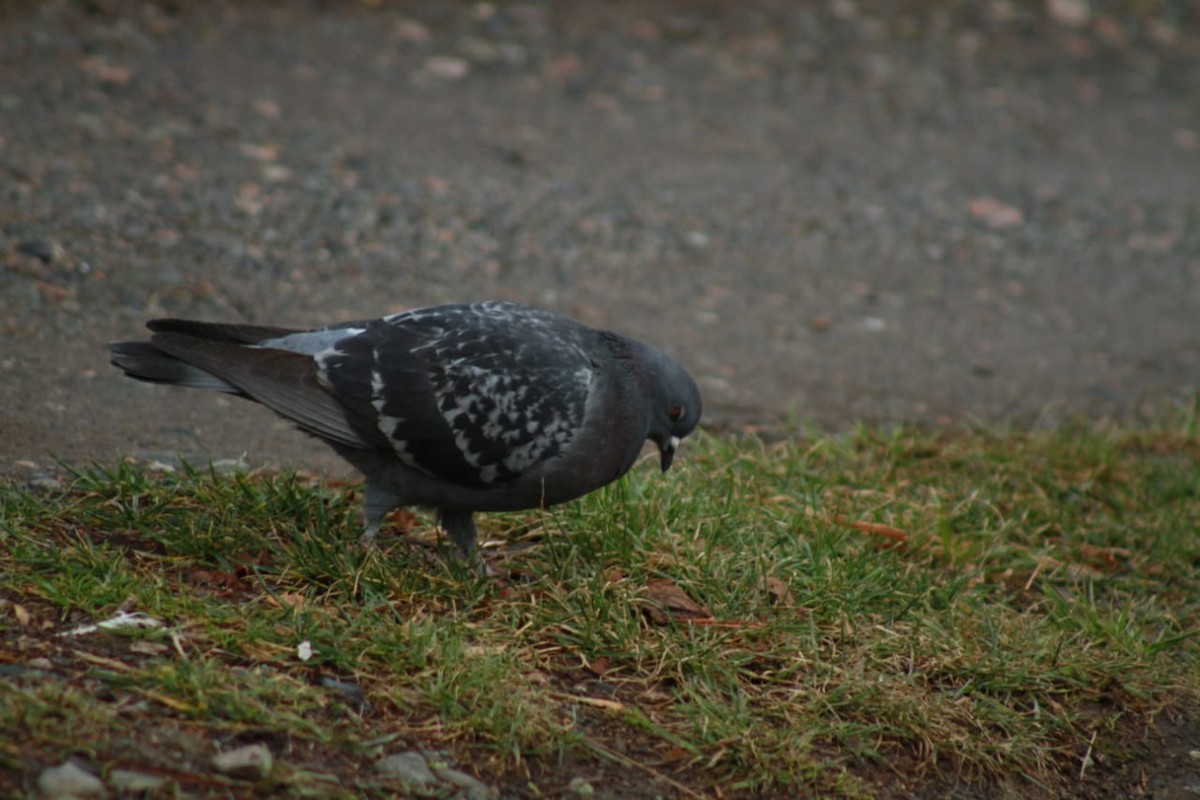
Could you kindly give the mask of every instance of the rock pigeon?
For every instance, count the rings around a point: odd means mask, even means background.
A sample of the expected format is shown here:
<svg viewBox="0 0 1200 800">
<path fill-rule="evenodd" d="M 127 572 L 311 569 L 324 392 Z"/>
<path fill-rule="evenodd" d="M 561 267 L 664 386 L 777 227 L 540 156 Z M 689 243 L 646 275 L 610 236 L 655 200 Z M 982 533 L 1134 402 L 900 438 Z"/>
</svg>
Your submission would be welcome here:
<svg viewBox="0 0 1200 800">
<path fill-rule="evenodd" d="M 402 505 L 433 507 L 439 523 L 465 558 L 477 560 L 474 512 L 541 508 L 577 498 L 616 480 L 630 469 L 648 438 L 658 446 L 662 471 L 669 469 L 680 440 L 694 430 L 701 416 L 701 393 L 681 364 L 651 346 L 616 333 L 594 329 L 553 312 L 509 302 L 489 301 L 417 309 L 373 320 L 349 322 L 308 330 L 168 319 L 150 320 L 151 340 L 111 343 L 111 362 L 138 380 L 223 391 L 258 402 L 329 445 L 365 476 L 363 542 L 373 542 L 387 513 Z"/>
</svg>

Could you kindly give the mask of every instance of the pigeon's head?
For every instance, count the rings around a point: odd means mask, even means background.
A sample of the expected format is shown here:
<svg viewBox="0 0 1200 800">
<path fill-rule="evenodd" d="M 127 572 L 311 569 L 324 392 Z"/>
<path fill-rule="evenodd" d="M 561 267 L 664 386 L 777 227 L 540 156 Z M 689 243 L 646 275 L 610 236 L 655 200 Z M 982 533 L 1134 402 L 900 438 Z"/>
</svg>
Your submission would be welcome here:
<svg viewBox="0 0 1200 800">
<path fill-rule="evenodd" d="M 661 456 L 661 467 L 664 472 L 670 467 L 676 450 L 681 440 L 693 431 L 701 418 L 702 406 L 700 392 L 693 379 L 679 363 L 658 351 L 652 349 L 649 361 L 651 379 L 649 383 L 650 427 L 648 438 L 658 446 Z"/>
</svg>

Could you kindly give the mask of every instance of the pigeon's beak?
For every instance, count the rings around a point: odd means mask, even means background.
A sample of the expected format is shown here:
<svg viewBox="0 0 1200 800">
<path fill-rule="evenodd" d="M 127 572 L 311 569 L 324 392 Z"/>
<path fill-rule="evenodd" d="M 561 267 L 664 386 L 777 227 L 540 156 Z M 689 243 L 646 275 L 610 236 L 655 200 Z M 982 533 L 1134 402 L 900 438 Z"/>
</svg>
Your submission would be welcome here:
<svg viewBox="0 0 1200 800">
<path fill-rule="evenodd" d="M 671 436 L 665 445 L 660 445 L 661 461 L 661 468 L 664 473 L 669 469 L 672 463 L 674 455 L 680 443 L 680 437 L 676 436 Z"/>
</svg>

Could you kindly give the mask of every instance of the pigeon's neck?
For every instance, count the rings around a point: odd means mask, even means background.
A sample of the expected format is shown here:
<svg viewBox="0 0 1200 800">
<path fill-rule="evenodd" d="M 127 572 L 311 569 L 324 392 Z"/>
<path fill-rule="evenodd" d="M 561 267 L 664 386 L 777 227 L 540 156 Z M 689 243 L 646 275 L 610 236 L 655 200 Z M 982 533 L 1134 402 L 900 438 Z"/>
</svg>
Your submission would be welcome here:
<svg viewBox="0 0 1200 800">
<path fill-rule="evenodd" d="M 619 334 L 603 330 L 600 335 L 609 351 L 616 360 L 627 365 L 632 362 L 636 355 L 636 347 L 637 343 Z"/>
<path fill-rule="evenodd" d="M 641 414 L 646 415 L 645 424 L 649 425 L 647 401 L 654 402 L 658 392 L 653 376 L 653 364 L 659 356 L 657 352 L 645 344 L 614 333 L 604 333 L 606 344 L 612 356 L 614 366 L 625 378 L 619 381 L 626 391 L 639 393 L 641 402 L 629 403 L 625 406 L 626 413 L 636 408 Z"/>
<path fill-rule="evenodd" d="M 646 362 L 651 356 L 646 345 L 615 333 L 605 332 L 602 336 L 617 368 L 627 374 L 639 385 L 643 384 L 647 373 Z"/>
</svg>

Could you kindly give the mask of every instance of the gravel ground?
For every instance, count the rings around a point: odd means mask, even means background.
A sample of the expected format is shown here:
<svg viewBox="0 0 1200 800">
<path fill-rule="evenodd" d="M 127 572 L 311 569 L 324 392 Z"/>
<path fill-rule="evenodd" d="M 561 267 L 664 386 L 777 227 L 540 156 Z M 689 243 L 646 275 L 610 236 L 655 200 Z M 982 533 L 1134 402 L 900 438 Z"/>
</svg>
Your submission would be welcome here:
<svg viewBox="0 0 1200 800">
<path fill-rule="evenodd" d="M 1155 17 L 1106 16 L 1103 4 L 1001 2 L 962 4 L 791 3 L 303 3 L 49 2 L 0 4 L 0 473 L 34 471 L 59 458 L 107 462 L 124 453 L 248 458 L 251 463 L 335 465 L 321 448 L 249 403 L 134 384 L 107 365 L 105 342 L 138 335 L 145 318 L 167 314 L 304 326 L 445 301 L 500 297 L 540 304 L 656 342 L 688 364 L 702 384 L 711 422 L 770 424 L 790 416 L 831 427 L 866 421 L 1045 423 L 1073 413 L 1123 416 L 1197 391 L 1200 380 L 1200 19 L 1188 3 L 1157 5 Z"/>
</svg>

